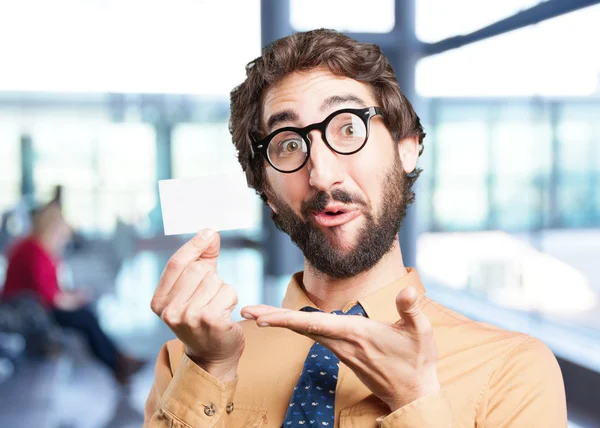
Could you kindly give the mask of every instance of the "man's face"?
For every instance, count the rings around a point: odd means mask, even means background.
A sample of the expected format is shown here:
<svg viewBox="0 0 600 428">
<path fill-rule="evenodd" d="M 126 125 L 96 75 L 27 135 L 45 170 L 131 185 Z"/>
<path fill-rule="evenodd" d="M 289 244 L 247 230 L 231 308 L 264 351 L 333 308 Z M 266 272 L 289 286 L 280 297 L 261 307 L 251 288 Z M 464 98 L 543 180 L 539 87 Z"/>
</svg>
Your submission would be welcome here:
<svg viewBox="0 0 600 428">
<path fill-rule="evenodd" d="M 299 246 L 310 265 L 331 278 L 348 278 L 373 267 L 392 246 L 405 213 L 403 168 L 408 172 L 414 169 L 418 155 L 416 138 L 406 139 L 399 144 L 393 141 L 380 116 L 371 118 L 369 139 L 361 152 L 346 156 L 335 153 L 326 146 L 319 131 L 314 129 L 310 135 L 312 144 L 308 163 L 299 171 L 289 174 L 278 172 L 265 162 L 267 178 L 269 185 L 268 193 L 269 204 L 274 212 L 273 221 Z M 281 119 L 266 130 L 267 134 L 286 126 L 303 127 L 323 120 L 334 111 L 344 108 L 359 108 L 379 105 L 367 85 L 349 78 L 335 76 L 325 69 L 317 69 L 309 72 L 292 74 L 267 91 L 264 98 L 262 120 L 265 125 L 275 114 Z"/>
</svg>

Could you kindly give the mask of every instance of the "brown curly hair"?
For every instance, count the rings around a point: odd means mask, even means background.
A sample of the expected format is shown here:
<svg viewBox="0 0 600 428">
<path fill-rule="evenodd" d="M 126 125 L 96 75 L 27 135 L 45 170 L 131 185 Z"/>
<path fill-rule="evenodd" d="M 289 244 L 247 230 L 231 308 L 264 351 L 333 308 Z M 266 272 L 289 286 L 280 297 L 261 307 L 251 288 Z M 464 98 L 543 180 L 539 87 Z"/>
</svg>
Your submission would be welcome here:
<svg viewBox="0 0 600 428">
<path fill-rule="evenodd" d="M 255 190 L 266 203 L 268 188 L 262 155 L 252 156 L 251 143 L 265 137 L 261 119 L 263 97 L 267 90 L 293 72 L 306 71 L 325 66 L 335 75 L 343 76 L 369 84 L 377 101 L 384 112 L 384 122 L 394 141 L 398 142 L 404 138 L 417 136 L 419 141 L 419 156 L 422 152 L 425 134 L 419 118 L 399 87 L 396 76 L 388 60 L 376 44 L 361 43 L 335 30 L 320 29 L 299 33 L 277 40 L 264 48 L 261 56 L 246 65 L 246 80 L 230 92 L 231 112 L 229 127 L 233 142 L 238 152 L 238 160 L 246 175 L 248 186 Z M 406 186 L 410 189 L 420 174 L 422 169 L 416 169 L 412 173 L 406 174 Z M 414 202 L 414 193 L 409 191 L 408 204 Z"/>
</svg>

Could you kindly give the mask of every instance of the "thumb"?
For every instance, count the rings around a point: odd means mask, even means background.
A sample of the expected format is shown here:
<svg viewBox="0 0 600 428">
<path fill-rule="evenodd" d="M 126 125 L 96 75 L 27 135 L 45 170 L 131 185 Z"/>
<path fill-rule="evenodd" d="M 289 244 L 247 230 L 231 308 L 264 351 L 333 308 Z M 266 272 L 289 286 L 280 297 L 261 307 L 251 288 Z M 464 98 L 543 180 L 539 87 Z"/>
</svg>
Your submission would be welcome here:
<svg viewBox="0 0 600 428">
<path fill-rule="evenodd" d="M 416 329 L 426 328 L 425 327 L 424 323 L 428 323 L 428 321 L 422 312 L 419 303 L 419 297 L 415 287 L 410 286 L 401 290 L 396 297 L 396 304 L 398 312 L 403 321 L 403 326 Z"/>
<path fill-rule="evenodd" d="M 214 266 L 216 272 L 218 258 L 220 253 L 220 233 L 215 231 L 209 239 L 208 247 L 203 251 L 198 260 L 205 261 Z"/>
</svg>

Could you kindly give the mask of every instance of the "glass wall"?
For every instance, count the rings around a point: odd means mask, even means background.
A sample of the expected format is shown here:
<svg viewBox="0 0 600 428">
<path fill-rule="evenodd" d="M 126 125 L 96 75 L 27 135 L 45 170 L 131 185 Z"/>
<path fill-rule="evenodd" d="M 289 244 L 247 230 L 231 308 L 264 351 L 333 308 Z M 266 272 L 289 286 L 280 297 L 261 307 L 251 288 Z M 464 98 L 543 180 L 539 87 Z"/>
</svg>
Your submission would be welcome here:
<svg viewBox="0 0 600 428">
<path fill-rule="evenodd" d="M 215 122 L 197 124 L 185 123 L 178 125 L 175 129 L 173 135 L 173 174 L 175 178 L 184 178 L 231 172 L 238 172 L 241 168 L 237 160 L 237 155 L 228 130 L 228 124 L 226 118 Z"/>
<path fill-rule="evenodd" d="M 600 103 L 591 106 L 579 105 L 565 105 L 562 110 L 560 122 L 557 127 L 557 155 L 559 167 L 557 177 L 558 186 L 556 214 L 559 223 L 568 227 L 583 227 L 600 223 L 600 192 L 597 188 L 600 184 Z"/>
<path fill-rule="evenodd" d="M 513 329 L 533 328 L 529 332 L 543 339 L 557 354 L 577 360 L 576 344 L 600 340 L 600 277 L 596 264 L 600 253 L 600 193 L 597 189 L 600 178 L 600 57 L 594 54 L 599 36 L 600 4 L 421 60 L 416 68 L 416 90 L 424 98 L 422 115 L 427 134 L 421 165 L 424 169 L 416 192 L 421 234 L 418 243 L 418 267 L 427 284 L 440 286 L 439 301 L 468 316 Z M 459 34 L 465 34 L 539 3 L 534 0 L 515 0 L 500 2 L 418 0 L 417 5 L 417 36 L 424 42 L 434 42 Z M 583 364 L 598 364 L 600 354 L 592 354 Z M 557 340 L 562 331 L 569 333 L 563 340 Z"/>
<path fill-rule="evenodd" d="M 600 214 L 596 184 L 600 175 L 598 128 L 600 111 L 600 102 L 582 101 L 501 100 L 497 99 L 476 100 L 432 99 L 428 101 L 429 121 L 426 125 L 425 153 L 422 163 L 426 170 L 421 190 L 428 195 L 422 230 L 468 231 L 498 229 L 513 232 L 520 232 L 549 228 L 600 227 Z"/>
<path fill-rule="evenodd" d="M 506 308 L 524 310 L 528 314 L 587 330 L 583 333 L 587 338 L 599 335 L 597 314 L 600 306 L 600 279 L 594 259 L 600 252 L 600 211 L 597 187 L 600 177 L 599 146 L 600 103 L 590 99 L 466 99 L 434 98 L 426 101 L 427 113 L 425 151 L 420 163 L 424 170 L 417 192 L 421 234 L 419 239 L 418 264 L 420 271 L 429 283 L 468 291 L 473 296 Z"/>
<path fill-rule="evenodd" d="M 156 205 L 156 148 L 154 130 L 149 124 L 79 123 L 65 124 L 49 123 L 36 125 L 31 133 L 35 157 L 34 180 L 37 199 L 41 201 L 49 199 L 54 185 L 61 183 L 64 187 L 64 204 L 65 214 L 71 224 L 79 230 L 90 232 L 109 233 L 113 231 L 118 220 L 133 224 L 145 216 Z"/>
<path fill-rule="evenodd" d="M 19 131 L 17 127 L 9 123 L 3 123 L 0 120 L 0 159 L 2 159 L 2 166 L 0 169 L 0 213 L 13 206 L 18 199 L 20 194 L 21 174 L 21 160 L 19 136 Z"/>
</svg>

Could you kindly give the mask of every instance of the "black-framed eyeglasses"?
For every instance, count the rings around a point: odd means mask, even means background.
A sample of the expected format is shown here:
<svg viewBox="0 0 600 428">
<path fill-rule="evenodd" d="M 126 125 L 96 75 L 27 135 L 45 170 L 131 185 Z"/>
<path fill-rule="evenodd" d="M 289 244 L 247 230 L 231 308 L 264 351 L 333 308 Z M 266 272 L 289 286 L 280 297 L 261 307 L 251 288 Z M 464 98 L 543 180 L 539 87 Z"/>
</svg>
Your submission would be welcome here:
<svg viewBox="0 0 600 428">
<path fill-rule="evenodd" d="M 370 128 L 370 119 L 377 115 L 382 115 L 382 110 L 378 107 L 369 107 L 360 109 L 346 108 L 334 112 L 321 122 L 309 125 L 303 128 L 287 127 L 276 130 L 260 141 L 252 143 L 253 152 L 262 154 L 273 168 L 282 173 L 292 173 L 302 169 L 310 157 L 311 141 L 308 134 L 315 129 L 320 131 L 324 142 L 334 152 L 343 155 L 351 155 L 357 153 L 365 146 L 368 139 Z"/>
</svg>

